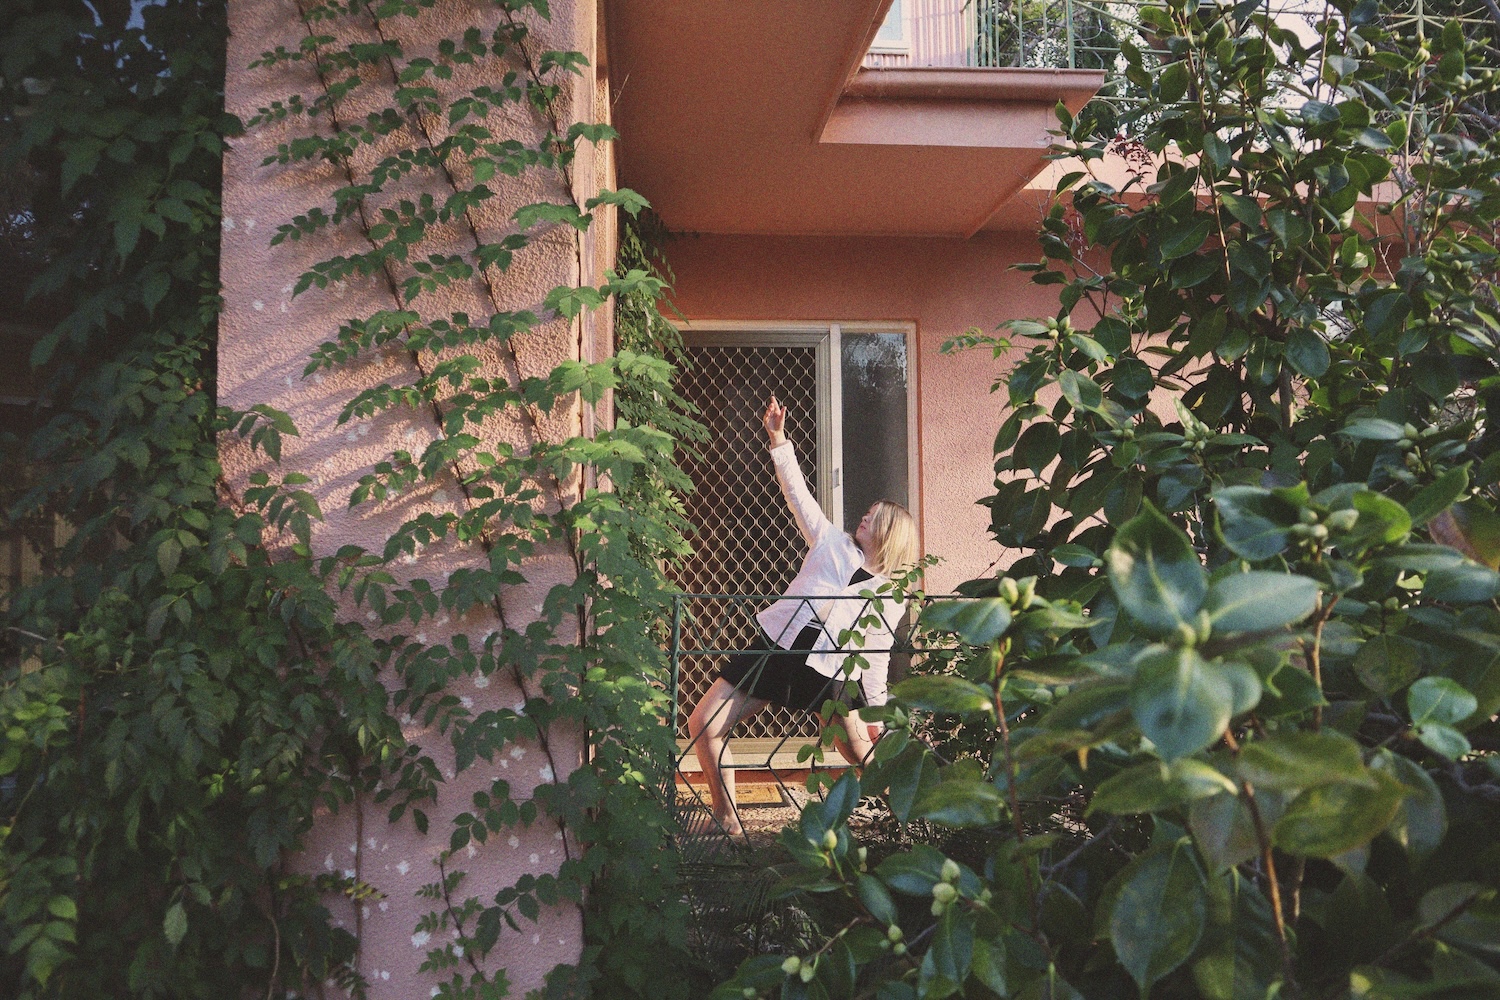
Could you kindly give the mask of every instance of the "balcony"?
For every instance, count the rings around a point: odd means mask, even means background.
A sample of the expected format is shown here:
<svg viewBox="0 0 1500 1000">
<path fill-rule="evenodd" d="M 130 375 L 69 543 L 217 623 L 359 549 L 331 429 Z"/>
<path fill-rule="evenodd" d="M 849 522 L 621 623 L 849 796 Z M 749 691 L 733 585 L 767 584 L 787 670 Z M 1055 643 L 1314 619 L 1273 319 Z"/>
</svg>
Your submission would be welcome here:
<svg viewBox="0 0 1500 1000">
<path fill-rule="evenodd" d="M 861 67 L 870 71 L 927 68 L 1031 68 L 1115 70 L 1121 42 L 1128 42 L 1147 52 L 1153 48 L 1150 30 L 1142 27 L 1139 14 L 1150 0 L 893 0 Z M 1451 19 L 1464 23 L 1471 33 L 1493 34 L 1497 26 L 1484 0 L 1467 0 L 1457 12 L 1447 5 L 1437 11 L 1428 8 L 1426 0 L 1407 0 L 1391 5 L 1388 23 L 1393 30 L 1416 35 L 1435 34 Z M 1264 0 L 1260 8 L 1275 15 L 1285 26 L 1308 33 L 1327 10 L 1321 0 Z"/>
</svg>

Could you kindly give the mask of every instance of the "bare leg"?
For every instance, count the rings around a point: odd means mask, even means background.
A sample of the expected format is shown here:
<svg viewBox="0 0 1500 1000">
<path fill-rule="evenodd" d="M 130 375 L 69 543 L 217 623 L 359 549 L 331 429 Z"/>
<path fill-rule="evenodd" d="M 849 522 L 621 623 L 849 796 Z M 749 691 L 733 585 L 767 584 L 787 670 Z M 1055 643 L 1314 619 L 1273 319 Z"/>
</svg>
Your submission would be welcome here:
<svg viewBox="0 0 1500 1000">
<path fill-rule="evenodd" d="M 861 767 L 869 761 L 874 748 L 869 726 L 861 719 L 857 711 L 850 710 L 841 719 L 845 733 L 843 739 L 835 734 L 834 741 L 836 747 L 848 763 L 856 767 Z"/>
<path fill-rule="evenodd" d="M 727 737 L 737 723 L 764 708 L 768 703 L 738 690 L 724 678 L 718 678 L 694 709 L 687 723 L 693 748 L 709 791 L 713 815 L 728 835 L 737 836 L 742 833 L 734 798 L 734 772 L 730 769 L 726 775 L 723 765 L 734 763 L 727 747 Z"/>
</svg>

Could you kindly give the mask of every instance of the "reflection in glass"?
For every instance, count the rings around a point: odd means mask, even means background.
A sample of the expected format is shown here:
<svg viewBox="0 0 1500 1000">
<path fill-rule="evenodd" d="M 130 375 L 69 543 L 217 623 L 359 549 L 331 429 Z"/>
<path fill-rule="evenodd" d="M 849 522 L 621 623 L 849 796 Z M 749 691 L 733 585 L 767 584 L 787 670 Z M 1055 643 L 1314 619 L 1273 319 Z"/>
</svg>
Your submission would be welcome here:
<svg viewBox="0 0 1500 1000">
<path fill-rule="evenodd" d="M 908 459 L 908 364 L 906 338 L 902 333 L 842 333 L 840 359 L 843 433 L 844 525 L 851 532 L 871 503 L 885 498 L 909 506 Z"/>
</svg>

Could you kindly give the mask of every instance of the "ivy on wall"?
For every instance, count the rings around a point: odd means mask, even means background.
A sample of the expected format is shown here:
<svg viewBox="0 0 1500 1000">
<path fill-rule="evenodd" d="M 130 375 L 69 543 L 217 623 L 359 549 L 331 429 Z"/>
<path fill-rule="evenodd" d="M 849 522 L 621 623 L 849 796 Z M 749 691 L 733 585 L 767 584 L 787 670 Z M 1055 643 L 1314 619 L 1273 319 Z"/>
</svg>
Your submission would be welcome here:
<svg viewBox="0 0 1500 1000">
<path fill-rule="evenodd" d="M 437 432 L 422 454 L 395 453 L 361 477 L 350 506 L 380 505 L 425 482 L 457 483 L 465 501 L 453 514 L 414 517 L 375 550 L 314 554 L 310 544 L 321 513 L 301 474 L 275 467 L 293 423 L 268 405 L 233 413 L 214 404 L 219 164 L 225 139 L 243 126 L 222 114 L 223 4 L 170 0 L 131 15 L 128 5 L 65 6 L 22 0 L 0 19 L 6 162 L 28 167 L 30 307 L 47 330 L 32 354 L 44 378 L 34 431 L 9 438 L 7 461 L 34 471 L 7 514 L 17 523 L 61 517 L 72 533 L 45 573 L 11 596 L 4 617 L 13 658 L 0 689 L 0 773 L 9 778 L 0 805 L 0 939 L 17 996 L 220 995 L 225 981 L 300 992 L 330 977 L 358 993 L 358 934 L 334 927 L 324 903 L 330 891 L 363 901 L 376 891 L 357 876 L 307 878 L 284 868 L 321 806 L 379 805 L 449 844 L 419 930 L 452 929 L 426 958 L 452 997 L 506 995 L 500 935 L 558 904 L 584 908 L 584 963 L 555 971 L 548 988 L 559 994 L 664 996 L 656 969 L 682 963 L 667 801 L 671 731 L 661 725 L 663 652 L 643 622 L 662 617 L 662 563 L 684 551 L 673 438 L 695 433 L 671 387 L 671 335 L 654 307 L 663 282 L 636 241 L 601 286 L 558 285 L 532 310 L 502 310 L 497 289 L 533 239 L 568 234 L 577 253 L 597 213 L 644 204 L 628 190 L 573 203 L 571 167 L 578 145 L 611 139 L 607 126 L 559 124 L 561 100 L 586 62 L 578 52 L 539 51 L 528 25 L 549 15 L 544 1 L 494 3 L 497 20 L 438 45 L 438 58 L 408 58 L 396 37 L 434 3 L 303 3 L 306 40 L 294 51 L 267 52 L 258 67 L 309 63 L 320 89 L 272 103 L 258 120 L 311 123 L 274 158 L 281 169 L 328 161 L 349 181 L 326 206 L 285 222 L 276 243 L 337 227 L 363 248 L 313 265 L 295 287 L 308 295 L 355 274 L 384 281 L 390 301 L 341 327 L 308 360 L 309 375 L 398 344 L 412 368 L 408 385 L 375 387 L 346 402 L 344 421 L 395 410 Z M 554 733 L 587 732 L 591 760 L 522 796 L 498 781 L 456 816 L 429 814 L 441 777 L 426 751 L 403 739 L 399 714 L 435 721 L 462 768 L 520 742 L 548 753 Z M 469 896 L 455 854 L 510 827 L 555 824 L 568 856 L 557 873 L 526 876 L 494 896 Z M 603 362 L 565 361 L 543 377 L 520 377 L 526 333 L 618 302 L 621 350 Z M 573 576 L 547 594 L 539 622 L 513 620 L 504 601 L 530 553 L 566 552 Z M 472 213 L 526 172 L 547 174 L 560 198 L 522 207 L 499 243 L 480 242 Z M 476 567 L 436 584 L 391 569 L 397 560 L 443 538 L 476 549 Z M 443 688 L 460 676 L 504 676 L 524 692 L 523 707 L 470 713 Z M 612 400 L 620 420 L 592 436 L 550 440 L 537 430 L 553 411 Z M 238 495 L 220 477 L 217 436 L 228 431 L 270 462 Z M 431 314 L 424 301 L 454 282 L 485 288 L 489 315 Z M 407 635 L 465 615 L 491 616 L 490 639 L 426 642 Z M 494 140 L 486 116 L 521 109 L 538 127 L 535 141 Z M 473 430 L 500 413 L 530 429 L 524 450 L 484 441 Z M 414 172 L 446 191 L 430 204 L 385 198 L 386 185 Z M 443 97 L 454 65 L 493 63 L 494 86 Z M 447 225 L 474 236 L 464 253 L 433 254 L 426 244 Z M 362 147 L 400 134 L 414 143 L 363 169 Z M 361 87 L 390 105 L 356 121 L 344 109 Z M 379 621 L 372 632 L 338 612 L 351 599 Z M 374 40 L 341 45 L 334 29 L 357 22 Z M 480 354 L 504 360 L 502 377 L 483 373 Z"/>
</svg>

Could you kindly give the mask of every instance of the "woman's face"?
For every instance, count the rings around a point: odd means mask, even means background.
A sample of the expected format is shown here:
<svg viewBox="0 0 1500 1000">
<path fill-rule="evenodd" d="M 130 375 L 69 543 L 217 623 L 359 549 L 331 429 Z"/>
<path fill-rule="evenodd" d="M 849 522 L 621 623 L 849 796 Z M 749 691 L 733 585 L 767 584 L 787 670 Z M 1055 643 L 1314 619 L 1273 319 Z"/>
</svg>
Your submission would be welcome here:
<svg viewBox="0 0 1500 1000">
<path fill-rule="evenodd" d="M 871 506 L 861 519 L 853 534 L 855 540 L 860 549 L 868 555 L 873 545 L 873 536 L 872 527 L 878 507 L 878 502 Z"/>
</svg>

